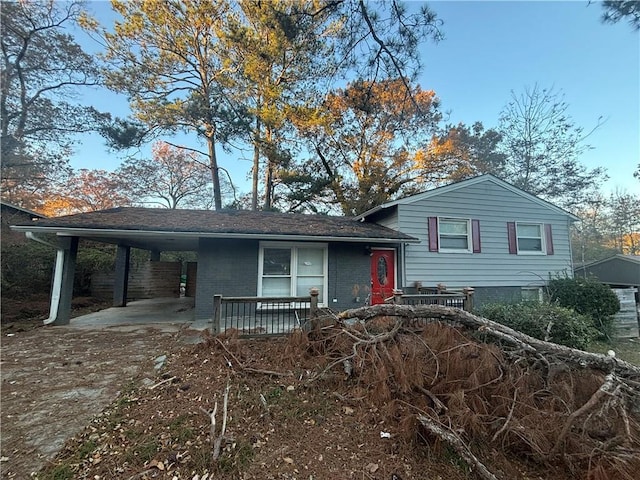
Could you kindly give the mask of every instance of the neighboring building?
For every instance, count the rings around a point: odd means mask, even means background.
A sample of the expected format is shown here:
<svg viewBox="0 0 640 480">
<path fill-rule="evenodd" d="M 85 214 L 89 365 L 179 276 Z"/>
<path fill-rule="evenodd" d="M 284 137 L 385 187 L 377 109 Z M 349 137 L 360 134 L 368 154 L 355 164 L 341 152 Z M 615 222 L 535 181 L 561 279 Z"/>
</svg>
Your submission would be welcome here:
<svg viewBox="0 0 640 480">
<path fill-rule="evenodd" d="M 338 310 L 379 302 L 391 296 L 394 289 L 415 290 L 417 286 L 431 287 L 444 283 L 449 289 L 468 287 L 476 288 L 476 303 L 517 300 L 538 296 L 549 277 L 561 272 L 572 273 L 569 228 L 576 217 L 491 175 L 484 175 L 380 206 L 356 218 L 246 211 L 209 211 L 120 208 L 40 220 L 15 226 L 19 232 L 57 233 L 60 243 L 56 276 L 59 292 L 51 297 L 60 303 L 54 320 L 59 323 L 68 321 L 68 307 L 70 303 L 73 267 L 80 238 L 118 245 L 114 291 L 114 305 L 126 305 L 130 247 L 153 251 L 157 260 L 161 251 L 197 251 L 195 291 L 195 320 L 210 319 L 213 309 L 213 296 L 306 296 L 310 287 L 319 287 L 321 305 Z"/>
<path fill-rule="evenodd" d="M 613 288 L 625 288 L 634 287 L 640 290 L 640 256 L 618 254 L 613 256 L 586 264 L 575 268 L 574 273 L 575 276 L 594 276 L 601 282 L 607 284 Z"/>
<path fill-rule="evenodd" d="M 620 311 L 616 314 L 614 326 L 616 336 L 626 338 L 635 338 L 639 337 L 640 317 L 640 256 L 618 254 L 613 256 L 575 268 L 574 275 L 587 277 L 592 276 L 596 278 L 601 282 L 610 286 L 616 294 L 620 302 Z"/>
<path fill-rule="evenodd" d="M 44 216 L 36 212 L 16 206 L 1 200 L 0 205 L 1 210 L 0 213 L 1 229 L 0 233 L 2 243 L 6 245 L 9 244 L 17 244 L 24 243 L 28 240 L 24 234 L 10 230 L 10 225 L 21 224 L 40 218 L 44 218 Z"/>
</svg>

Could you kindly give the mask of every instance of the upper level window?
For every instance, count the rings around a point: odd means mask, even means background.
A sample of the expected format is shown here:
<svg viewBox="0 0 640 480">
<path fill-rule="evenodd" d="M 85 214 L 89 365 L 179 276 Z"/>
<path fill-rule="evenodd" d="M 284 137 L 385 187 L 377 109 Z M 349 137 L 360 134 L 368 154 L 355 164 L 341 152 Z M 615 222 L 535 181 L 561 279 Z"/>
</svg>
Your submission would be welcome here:
<svg viewBox="0 0 640 480">
<path fill-rule="evenodd" d="M 476 219 L 472 219 L 448 217 L 428 217 L 428 246 L 430 252 L 457 253 L 481 253 L 480 221 Z"/>
<path fill-rule="evenodd" d="M 259 280 L 258 295 L 265 297 L 285 297 L 308 296 L 310 288 L 315 287 L 319 289 L 319 302 L 324 303 L 323 297 L 326 290 L 327 268 L 327 246 L 323 244 L 299 244 L 263 243 L 260 249 Z"/>
<path fill-rule="evenodd" d="M 439 241 L 439 251 L 451 251 L 470 252 L 470 220 L 466 219 L 450 218 L 439 217 L 438 221 Z"/>
<path fill-rule="evenodd" d="M 518 253 L 544 253 L 543 224 L 516 223 L 516 228 Z"/>
</svg>

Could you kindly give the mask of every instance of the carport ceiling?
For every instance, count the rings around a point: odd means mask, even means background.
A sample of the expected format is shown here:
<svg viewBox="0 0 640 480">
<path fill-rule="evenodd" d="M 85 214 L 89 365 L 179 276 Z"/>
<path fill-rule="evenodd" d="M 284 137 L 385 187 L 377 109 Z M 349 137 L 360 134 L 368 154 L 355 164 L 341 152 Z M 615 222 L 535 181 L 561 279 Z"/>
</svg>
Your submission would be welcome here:
<svg viewBox="0 0 640 480">
<path fill-rule="evenodd" d="M 147 250 L 164 251 L 197 251 L 198 247 L 198 236 L 173 235 L 164 233 L 155 235 L 151 234 L 137 235 L 133 234 L 108 236 L 100 235 L 82 235 L 81 238 L 103 243 L 116 244 Z"/>
</svg>

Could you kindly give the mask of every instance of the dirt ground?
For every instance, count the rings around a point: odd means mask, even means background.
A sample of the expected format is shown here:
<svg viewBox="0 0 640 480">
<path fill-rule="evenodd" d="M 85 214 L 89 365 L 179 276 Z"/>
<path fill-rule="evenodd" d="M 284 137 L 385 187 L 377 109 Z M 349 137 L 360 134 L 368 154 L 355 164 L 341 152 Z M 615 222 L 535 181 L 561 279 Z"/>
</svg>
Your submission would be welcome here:
<svg viewBox="0 0 640 480">
<path fill-rule="evenodd" d="M 113 401 L 123 389 L 132 383 L 147 378 L 155 378 L 154 359 L 170 352 L 177 342 L 177 335 L 148 329 L 129 332 L 107 331 L 81 331 L 63 327 L 44 327 L 20 331 L 20 327 L 3 331 L 1 358 L 2 384 L 1 396 L 2 438 L 0 467 L 3 478 L 29 478 L 32 472 L 36 472 L 59 451 L 67 440 L 82 430 L 90 421 Z"/>
<path fill-rule="evenodd" d="M 0 468 L 2 478 L 53 480 L 77 479 L 174 480 L 288 479 L 323 480 L 343 479 L 382 480 L 437 479 L 458 480 L 478 478 L 471 468 L 449 445 L 420 433 L 415 424 L 418 403 L 406 404 L 399 398 L 386 404 L 367 401 L 378 388 L 335 371 L 315 382 L 313 373 L 325 369 L 327 358 L 302 334 L 281 338 L 239 340 L 232 335 L 215 338 L 185 329 L 166 333 L 149 327 L 131 331 L 105 330 L 79 330 L 67 327 L 28 328 L 34 322 L 3 324 L 1 361 L 2 377 L 2 437 Z M 483 451 L 483 458 L 499 478 L 528 480 L 577 478 L 559 464 L 554 466 L 504 452 L 498 444 L 473 446 Z M 457 346 L 444 345 L 441 353 L 429 351 L 441 359 L 443 369 L 453 351 L 477 364 L 477 347 L 452 330 Z M 216 438 L 221 440 L 219 459 L 212 459 Z M 460 398 L 442 395 L 452 408 Z M 447 370 L 462 362 L 453 358 Z"/>
</svg>

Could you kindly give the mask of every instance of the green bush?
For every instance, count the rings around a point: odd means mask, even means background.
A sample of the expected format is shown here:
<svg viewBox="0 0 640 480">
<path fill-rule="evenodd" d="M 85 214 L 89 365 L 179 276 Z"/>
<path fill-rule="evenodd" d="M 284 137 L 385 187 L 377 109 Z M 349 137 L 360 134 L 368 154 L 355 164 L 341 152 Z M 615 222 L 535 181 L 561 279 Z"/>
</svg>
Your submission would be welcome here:
<svg viewBox="0 0 640 480">
<path fill-rule="evenodd" d="M 598 336 L 598 332 L 593 326 L 592 318 L 582 315 L 570 309 L 546 303 L 528 302 L 513 304 L 491 304 L 481 307 L 478 312 L 480 315 L 538 339 L 549 341 L 574 348 L 584 349 Z"/>
<path fill-rule="evenodd" d="M 594 326 L 600 333 L 600 337 L 610 337 L 613 326 L 613 316 L 620 310 L 620 304 L 618 298 L 610 287 L 601 283 L 596 278 L 570 277 L 550 279 L 548 286 L 550 301 L 564 307 L 573 309 L 580 314 L 589 316 L 592 320 Z"/>
<path fill-rule="evenodd" d="M 2 245 L 1 262 L 2 295 L 14 298 L 24 298 L 35 293 L 50 293 L 52 275 L 56 254 L 55 250 L 48 246 L 31 241 L 20 244 Z"/>
</svg>

